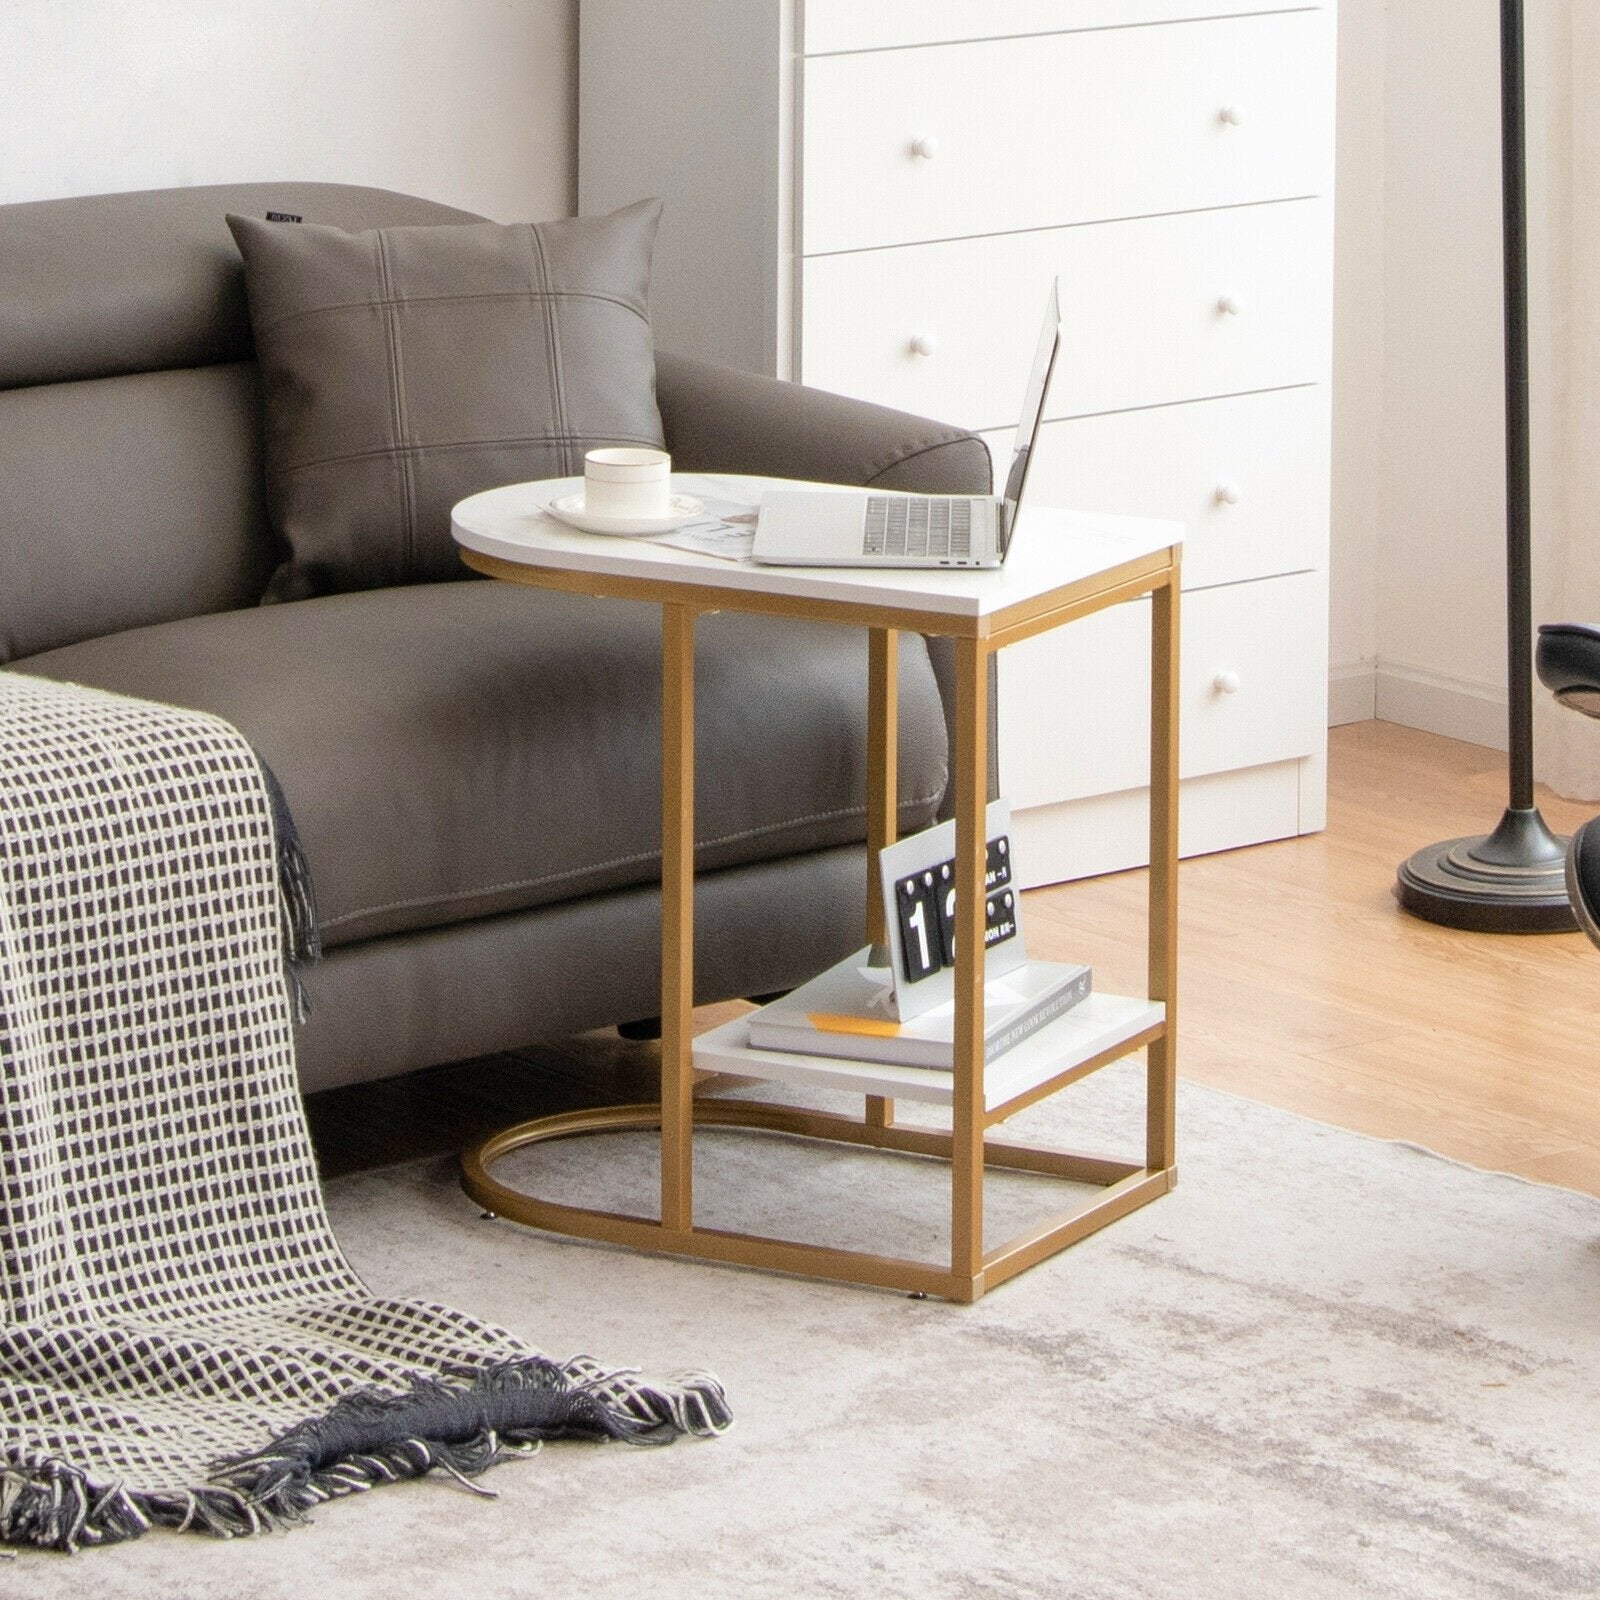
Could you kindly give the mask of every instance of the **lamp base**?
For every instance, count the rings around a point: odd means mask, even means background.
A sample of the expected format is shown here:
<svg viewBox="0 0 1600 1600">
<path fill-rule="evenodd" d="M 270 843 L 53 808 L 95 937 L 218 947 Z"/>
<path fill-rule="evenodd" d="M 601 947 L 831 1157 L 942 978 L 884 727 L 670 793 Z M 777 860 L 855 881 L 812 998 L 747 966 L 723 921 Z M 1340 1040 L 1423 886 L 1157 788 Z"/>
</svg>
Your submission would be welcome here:
<svg viewBox="0 0 1600 1600">
<path fill-rule="evenodd" d="M 1431 922 L 1470 931 L 1505 933 L 1572 932 L 1579 927 L 1567 894 L 1564 867 L 1567 839 L 1551 833 L 1536 808 L 1509 808 L 1492 834 L 1443 841 L 1416 852 L 1399 867 L 1393 892 L 1403 909 Z"/>
</svg>

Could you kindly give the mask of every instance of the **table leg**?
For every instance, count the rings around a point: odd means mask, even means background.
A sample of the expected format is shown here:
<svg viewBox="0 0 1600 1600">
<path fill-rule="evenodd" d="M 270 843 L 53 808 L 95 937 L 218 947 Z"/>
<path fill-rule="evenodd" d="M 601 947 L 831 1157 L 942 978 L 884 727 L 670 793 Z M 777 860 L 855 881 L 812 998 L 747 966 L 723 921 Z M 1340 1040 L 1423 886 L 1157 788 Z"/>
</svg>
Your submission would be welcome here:
<svg viewBox="0 0 1600 1600">
<path fill-rule="evenodd" d="M 692 1225 L 692 1067 L 694 832 L 694 610 L 686 605 L 666 603 L 662 607 L 662 750 L 661 1187 L 660 1220 L 664 1228 L 686 1232 Z"/>
<path fill-rule="evenodd" d="M 952 1208 L 951 1271 L 957 1279 L 976 1279 L 981 1273 L 984 1243 L 983 1195 L 985 1102 L 983 1089 L 985 828 L 987 792 L 988 653 L 982 640 L 960 638 L 956 643 L 956 745 L 954 762 L 956 893 L 954 1063 L 952 1126 Z"/>
<path fill-rule="evenodd" d="M 1175 569 L 1169 582 L 1152 593 L 1150 847 L 1148 927 L 1147 994 L 1166 1005 L 1163 1035 L 1147 1047 L 1147 1167 L 1155 1171 L 1175 1166 L 1175 1128 L 1177 993 L 1177 894 L 1179 806 L 1179 750 L 1177 713 L 1179 690 L 1179 575 Z"/>
<path fill-rule="evenodd" d="M 879 852 L 897 838 L 898 752 L 898 632 L 878 627 L 868 633 L 869 689 L 867 735 L 868 757 L 866 915 L 867 940 L 874 946 L 887 946 L 888 938 L 878 867 Z M 866 1099 L 866 1121 L 871 1127 L 887 1127 L 893 1124 L 893 1099 L 870 1095 Z"/>
</svg>

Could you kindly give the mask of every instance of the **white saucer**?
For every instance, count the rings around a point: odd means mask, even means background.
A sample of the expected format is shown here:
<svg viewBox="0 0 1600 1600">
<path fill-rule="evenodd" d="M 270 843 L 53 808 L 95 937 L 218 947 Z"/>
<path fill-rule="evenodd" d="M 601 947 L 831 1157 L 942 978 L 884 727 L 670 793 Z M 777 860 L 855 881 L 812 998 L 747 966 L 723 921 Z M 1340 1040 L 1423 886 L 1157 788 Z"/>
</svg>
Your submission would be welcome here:
<svg viewBox="0 0 1600 1600">
<path fill-rule="evenodd" d="M 621 536 L 647 536 L 674 531 L 699 517 L 704 511 L 703 501 L 687 495 L 674 495 L 671 499 L 672 512 L 666 516 L 651 518 L 593 516 L 585 511 L 585 495 L 580 492 L 556 498 L 546 508 L 550 515 L 567 524 L 592 533 Z"/>
</svg>

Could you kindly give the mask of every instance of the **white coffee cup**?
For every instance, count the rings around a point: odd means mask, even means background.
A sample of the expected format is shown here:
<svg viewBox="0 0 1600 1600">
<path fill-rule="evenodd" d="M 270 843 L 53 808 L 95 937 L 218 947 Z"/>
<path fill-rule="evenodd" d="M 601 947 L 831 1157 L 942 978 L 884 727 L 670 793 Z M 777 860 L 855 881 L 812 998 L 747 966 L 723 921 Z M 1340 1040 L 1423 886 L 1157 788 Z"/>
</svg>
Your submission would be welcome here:
<svg viewBox="0 0 1600 1600">
<path fill-rule="evenodd" d="M 670 457 L 666 451 L 637 447 L 604 447 L 585 453 L 585 512 L 598 517 L 654 519 L 671 514 Z"/>
</svg>

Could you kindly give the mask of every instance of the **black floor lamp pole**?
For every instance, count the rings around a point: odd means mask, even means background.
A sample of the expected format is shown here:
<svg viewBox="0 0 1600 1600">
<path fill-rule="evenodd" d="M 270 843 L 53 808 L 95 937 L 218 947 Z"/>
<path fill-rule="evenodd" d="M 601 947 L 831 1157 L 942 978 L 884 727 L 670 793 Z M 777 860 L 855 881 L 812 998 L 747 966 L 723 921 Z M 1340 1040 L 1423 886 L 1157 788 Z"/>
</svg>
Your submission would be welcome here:
<svg viewBox="0 0 1600 1600">
<path fill-rule="evenodd" d="M 1564 887 L 1565 840 L 1552 834 L 1535 805 L 1533 767 L 1531 532 L 1524 34 L 1522 0 L 1500 0 L 1500 25 L 1506 433 L 1506 589 L 1508 665 L 1508 806 L 1491 834 L 1446 841 L 1421 849 L 1400 866 L 1394 891 L 1402 907 L 1430 921 L 1476 931 L 1519 933 L 1570 931 L 1577 926 Z"/>
<path fill-rule="evenodd" d="M 1530 426 L 1524 45 L 1522 0 L 1501 0 L 1502 110 L 1502 199 L 1505 266 L 1504 320 L 1506 423 L 1507 587 L 1510 809 L 1534 810 L 1532 747 Z"/>
</svg>

